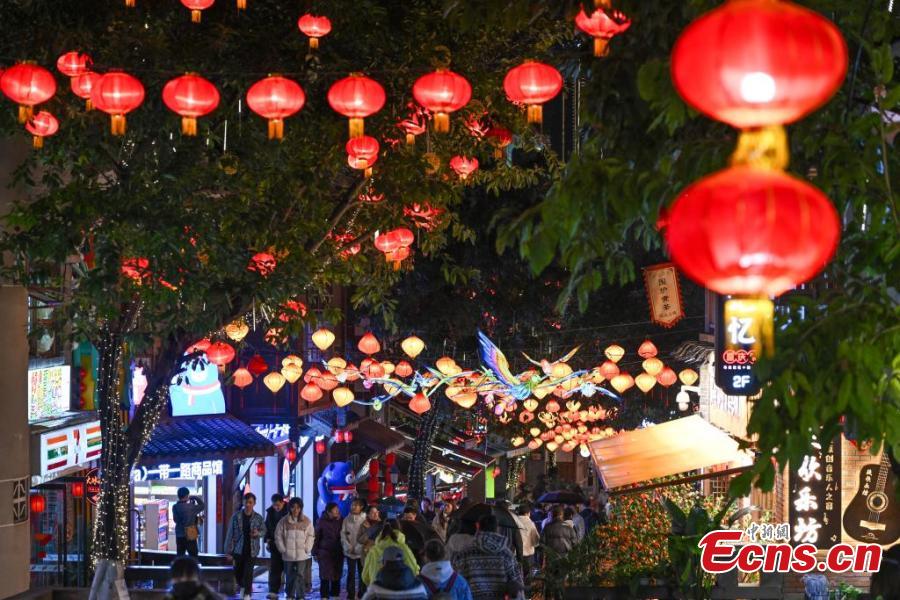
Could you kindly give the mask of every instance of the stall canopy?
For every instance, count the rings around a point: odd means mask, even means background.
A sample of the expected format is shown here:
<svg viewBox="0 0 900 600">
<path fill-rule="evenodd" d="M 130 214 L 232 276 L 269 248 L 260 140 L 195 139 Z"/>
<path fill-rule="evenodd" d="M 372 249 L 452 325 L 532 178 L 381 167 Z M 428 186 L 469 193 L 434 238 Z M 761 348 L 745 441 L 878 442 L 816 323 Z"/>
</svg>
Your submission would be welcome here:
<svg viewBox="0 0 900 600">
<path fill-rule="evenodd" d="M 359 421 L 354 434 L 355 436 L 354 440 L 359 442 L 371 450 L 378 452 L 395 452 L 401 448 L 406 442 L 406 438 L 401 434 L 377 422 L 367 418 Z"/>
<path fill-rule="evenodd" d="M 244 458 L 274 455 L 276 449 L 273 443 L 260 434 L 251 426 L 228 414 L 210 416 L 173 418 L 158 425 L 143 450 L 141 462 L 148 463 L 163 461 L 192 460 L 203 457 L 224 455 L 233 458 Z"/>
<path fill-rule="evenodd" d="M 698 416 L 694 415 L 636 430 L 624 432 L 611 437 L 590 443 L 591 456 L 605 488 L 611 489 L 717 465 L 743 463 L 745 455 L 738 450 L 738 443 L 725 433 Z"/>
</svg>

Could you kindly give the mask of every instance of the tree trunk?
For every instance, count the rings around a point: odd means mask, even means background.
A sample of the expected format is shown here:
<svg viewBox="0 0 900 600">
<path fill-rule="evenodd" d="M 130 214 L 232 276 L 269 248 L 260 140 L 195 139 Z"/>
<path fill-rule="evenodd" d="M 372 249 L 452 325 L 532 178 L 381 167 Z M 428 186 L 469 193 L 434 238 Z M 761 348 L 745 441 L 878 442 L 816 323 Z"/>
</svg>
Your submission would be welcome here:
<svg viewBox="0 0 900 600">
<path fill-rule="evenodd" d="M 446 402 L 442 399 L 435 402 L 434 407 L 423 416 L 420 421 L 413 447 L 413 453 L 408 474 L 408 498 L 420 500 L 425 496 L 425 479 L 427 467 L 435 438 L 441 426 L 449 416 L 449 412 L 445 407 Z"/>
</svg>

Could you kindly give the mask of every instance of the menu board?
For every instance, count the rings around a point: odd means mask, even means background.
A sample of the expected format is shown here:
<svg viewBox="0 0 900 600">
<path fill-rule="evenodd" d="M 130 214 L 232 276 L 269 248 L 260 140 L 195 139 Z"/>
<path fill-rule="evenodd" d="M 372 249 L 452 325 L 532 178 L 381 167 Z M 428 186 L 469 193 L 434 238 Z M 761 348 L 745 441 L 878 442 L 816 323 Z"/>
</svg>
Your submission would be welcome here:
<svg viewBox="0 0 900 600">
<path fill-rule="evenodd" d="M 58 365 L 41 368 L 28 369 L 28 409 L 29 421 L 36 421 L 60 415 L 70 410 L 70 365 Z"/>
</svg>

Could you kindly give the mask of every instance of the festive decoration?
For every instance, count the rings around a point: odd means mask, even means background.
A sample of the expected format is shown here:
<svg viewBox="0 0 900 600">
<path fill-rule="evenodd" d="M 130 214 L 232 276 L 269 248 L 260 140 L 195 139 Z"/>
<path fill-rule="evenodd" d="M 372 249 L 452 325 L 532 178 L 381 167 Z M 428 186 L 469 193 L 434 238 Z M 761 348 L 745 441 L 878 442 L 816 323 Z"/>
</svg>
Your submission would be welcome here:
<svg viewBox="0 0 900 600">
<path fill-rule="evenodd" d="M 256 354 L 248 361 L 247 368 L 251 374 L 257 377 L 265 373 L 270 369 L 265 359 L 261 355 Z"/>
<path fill-rule="evenodd" d="M 301 390 L 300 395 L 302 399 L 309 403 L 315 403 L 323 397 L 323 390 L 313 383 L 307 383 Z"/>
<path fill-rule="evenodd" d="M 610 384 L 615 390 L 621 394 L 634 386 L 635 382 L 633 378 L 628 373 L 620 372 L 619 374 L 610 379 Z"/>
<path fill-rule="evenodd" d="M 555 97 L 561 90 L 563 86 L 563 79 L 558 70 L 548 65 L 533 61 L 526 62 L 510 70 L 504 79 L 504 89 L 509 100 L 517 104 L 521 104 L 527 106 L 527 119 L 529 123 L 541 124 L 542 120 L 542 105 Z"/>
<path fill-rule="evenodd" d="M 181 0 L 181 3 L 187 8 L 191 10 L 191 20 L 195 23 L 201 23 L 202 11 L 209 8 L 214 4 L 215 0 Z"/>
<path fill-rule="evenodd" d="M 457 173 L 461 180 L 465 181 L 473 173 L 479 169 L 479 163 L 477 158 L 470 158 L 458 155 L 451 158 L 449 162 L 451 169 Z"/>
<path fill-rule="evenodd" d="M 634 378 L 634 384 L 644 393 L 649 392 L 657 383 L 656 377 L 646 372 L 642 372 Z M 616 384 L 611 382 L 611 386 Z"/>
<path fill-rule="evenodd" d="M 210 362 L 220 367 L 223 367 L 235 358 L 235 349 L 230 345 L 223 342 L 214 342 L 205 351 Z"/>
<path fill-rule="evenodd" d="M 370 332 L 368 332 L 362 336 L 357 345 L 358 349 L 363 353 L 367 355 L 373 355 L 381 350 L 381 346 L 376 337 Z"/>
<path fill-rule="evenodd" d="M 71 51 L 60 56 L 57 61 L 57 70 L 68 77 L 73 78 L 89 71 L 92 64 L 91 58 L 86 54 L 75 51 Z"/>
<path fill-rule="evenodd" d="M 662 370 L 664 366 L 663 362 L 659 359 L 654 356 L 643 360 L 642 366 L 645 372 L 654 377 L 656 377 Z"/>
<path fill-rule="evenodd" d="M 583 8 L 576 17 L 575 24 L 580 30 L 594 38 L 594 56 L 601 57 L 608 55 L 609 51 L 609 40 L 625 31 L 631 26 L 631 20 L 619 11 L 598 7 L 589 17 Z"/>
<path fill-rule="evenodd" d="M 266 473 L 265 464 L 261 459 L 260 461 L 256 462 L 255 467 L 256 475 L 260 477 L 264 477 Z"/>
<path fill-rule="evenodd" d="M 643 269 L 644 280 L 649 302 L 651 321 L 664 327 L 673 327 L 684 315 L 684 310 L 676 267 L 669 262 L 648 267 Z"/>
<path fill-rule="evenodd" d="M 50 72 L 42 67 L 27 63 L 21 63 L 4 70 L 0 76 L 0 91 L 10 99 L 19 105 L 18 119 L 20 123 L 25 123 L 33 117 L 33 107 L 52 98 L 56 91 L 56 81 Z"/>
<path fill-rule="evenodd" d="M 338 407 L 344 407 L 352 403 L 355 397 L 353 392 L 350 388 L 344 387 L 337 387 L 332 392 L 332 396 L 335 402 Z"/>
<path fill-rule="evenodd" d="M 316 453 L 320 455 L 325 453 L 326 449 L 326 443 L 323 438 L 315 441 L 315 449 Z"/>
<path fill-rule="evenodd" d="M 253 381 L 253 376 L 248 369 L 242 367 L 235 370 L 232 377 L 233 379 L 233 384 L 237 387 L 242 389 L 250 385 Z"/>
<path fill-rule="evenodd" d="M 357 478 L 352 466 L 349 462 L 334 462 L 327 465 L 318 479 L 317 484 L 319 495 L 316 507 L 318 516 L 323 515 L 327 504 L 334 502 L 338 504 L 342 516 L 346 517 L 349 513 L 351 504 L 356 495 L 356 488 Z"/>
<path fill-rule="evenodd" d="M 335 334 L 326 328 L 319 328 L 312 334 L 311 338 L 313 343 L 319 350 L 324 351 L 332 345 L 335 339 Z"/>
<path fill-rule="evenodd" d="M 411 365 L 406 361 L 400 361 L 395 368 L 395 374 L 400 377 L 407 377 L 413 374 L 413 369 Z"/>
<path fill-rule="evenodd" d="M 410 255 L 409 247 L 413 242 L 415 238 L 414 234 L 408 229 L 404 228 L 399 228 L 382 234 L 377 232 L 374 240 L 374 244 L 377 249 L 384 253 L 387 261 L 393 263 L 395 271 L 399 269 L 401 261 Z"/>
<path fill-rule="evenodd" d="M 601 376 L 606 380 L 610 380 L 614 377 L 619 374 L 620 370 L 616 363 L 610 360 L 608 360 L 601 364 L 598 370 Z"/>
<path fill-rule="evenodd" d="M 678 375 L 678 377 L 682 384 L 689 386 L 693 386 L 699 378 L 698 373 L 692 369 L 688 368 L 681 371 Z"/>
<path fill-rule="evenodd" d="M 276 394 L 279 392 L 284 385 L 286 380 L 284 376 L 279 372 L 274 371 L 267 374 L 263 379 L 264 385 L 269 389 L 271 393 Z"/>
<path fill-rule="evenodd" d="M 297 451 L 296 447 L 291 444 L 285 451 L 285 459 L 288 463 L 293 464 L 297 459 Z"/>
<path fill-rule="evenodd" d="M 38 514 L 43 513 L 46 508 L 46 498 L 42 494 L 36 493 L 30 495 L 29 503 L 31 514 Z"/>
<path fill-rule="evenodd" d="M 319 46 L 319 39 L 331 32 L 332 25 L 329 19 L 324 16 L 316 16 L 307 13 L 301 16 L 298 21 L 298 26 L 302 33 L 309 37 L 309 47 L 316 50 Z"/>
<path fill-rule="evenodd" d="M 364 171 L 366 177 L 371 176 L 372 171 L 371 167 L 377 162 L 380 147 L 377 139 L 363 135 L 352 138 L 347 142 L 345 148 L 348 154 L 348 165 L 352 168 Z"/>
<path fill-rule="evenodd" d="M 471 87 L 465 78 L 451 71 L 442 69 L 435 72 L 424 75 L 415 82 L 413 88 L 413 96 L 419 104 L 433 113 L 434 117 L 434 131 L 443 133 L 450 132 L 449 114 L 462 108 L 470 101 L 472 92 Z"/>
<path fill-rule="evenodd" d="M 84 497 L 85 489 L 85 483 L 82 481 L 76 481 L 71 484 L 71 488 L 72 496 L 79 499 Z"/>
<path fill-rule="evenodd" d="M 59 123 L 55 116 L 46 111 L 41 111 L 36 114 L 26 124 L 25 128 L 33 137 L 33 148 L 38 149 L 43 148 L 43 142 L 44 138 L 55 134 L 59 128 Z"/>
<path fill-rule="evenodd" d="M 667 366 L 666 365 L 656 376 L 657 380 L 660 385 L 667 388 L 676 383 L 678 377 L 673 369 Z"/>
<path fill-rule="evenodd" d="M 658 350 L 654 343 L 650 340 L 646 340 L 639 346 L 637 354 L 641 357 L 647 359 L 654 357 L 658 354 Z"/>
<path fill-rule="evenodd" d="M 412 359 L 414 359 L 425 349 L 425 344 L 423 340 L 414 335 L 406 338 L 401 342 L 401 347 L 404 353 Z"/>
<path fill-rule="evenodd" d="M 218 106 L 220 99 L 219 92 L 213 84 L 199 75 L 190 73 L 171 80 L 164 86 L 162 94 L 163 100 L 168 108 L 182 117 L 182 134 L 189 136 L 197 136 L 197 118 L 209 114 Z"/>
<path fill-rule="evenodd" d="M 618 363 L 619 360 L 624 356 L 625 352 L 624 348 L 616 344 L 614 344 L 609 346 L 605 349 L 604 354 L 608 359 L 614 363 Z"/>
<path fill-rule="evenodd" d="M 249 326 L 243 320 L 239 319 L 228 324 L 224 329 L 226 336 L 233 341 L 239 343 L 246 337 L 249 332 Z"/>
<path fill-rule="evenodd" d="M 89 71 L 70 78 L 70 88 L 75 95 L 85 100 L 85 110 L 90 111 L 94 109 L 91 98 L 92 92 L 95 86 L 103 76 L 97 73 Z"/>
<path fill-rule="evenodd" d="M 272 75 L 253 84 L 248 91 L 246 98 L 248 107 L 257 114 L 268 120 L 268 139 L 283 140 L 284 130 L 284 120 L 300 111 L 305 104 L 306 96 L 301 86 L 292 80 L 276 75 Z"/>
<path fill-rule="evenodd" d="M 138 79 L 126 73 L 117 71 L 102 75 L 94 85 L 91 92 L 91 101 L 94 107 L 111 115 L 111 134 L 117 136 L 126 134 L 126 115 L 141 105 L 145 96 L 144 87 Z"/>
<path fill-rule="evenodd" d="M 419 415 L 421 415 L 430 410 L 432 406 L 427 396 L 419 391 L 410 401 L 409 406 L 410 410 Z"/>
<path fill-rule="evenodd" d="M 362 137 L 364 133 L 364 119 L 380 110 L 384 106 L 386 99 L 385 91 L 379 83 L 359 73 L 352 73 L 351 75 L 333 84 L 329 90 L 327 96 L 329 104 L 335 111 L 349 119 L 349 134 L 351 139 Z"/>
</svg>

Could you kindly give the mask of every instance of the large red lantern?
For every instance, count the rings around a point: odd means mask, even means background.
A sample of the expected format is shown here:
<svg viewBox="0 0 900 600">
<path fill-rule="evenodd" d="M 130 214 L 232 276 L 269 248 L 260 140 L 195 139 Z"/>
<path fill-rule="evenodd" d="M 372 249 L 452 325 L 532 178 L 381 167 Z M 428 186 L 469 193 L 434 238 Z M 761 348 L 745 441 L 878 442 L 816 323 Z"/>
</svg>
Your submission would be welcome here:
<svg viewBox="0 0 900 600">
<path fill-rule="evenodd" d="M 631 24 L 631 20 L 619 11 L 609 10 L 599 6 L 589 17 L 583 8 L 576 17 L 575 24 L 580 30 L 594 38 L 594 56 L 599 57 L 606 56 L 609 51 L 608 44 L 611 39 L 627 30 Z"/>
<path fill-rule="evenodd" d="M 59 57 L 57 63 L 57 70 L 68 77 L 72 78 L 87 72 L 92 64 L 92 61 L 89 55 L 75 51 L 71 51 L 64 54 Z"/>
<path fill-rule="evenodd" d="M 251 110 L 268 120 L 268 139 L 282 139 L 284 130 L 284 119 L 295 114 L 304 106 L 306 98 L 303 90 L 300 85 L 289 79 L 278 76 L 271 76 L 255 83 L 247 92 L 247 103 Z"/>
<path fill-rule="evenodd" d="M 88 71 L 70 79 L 70 88 L 75 95 L 85 100 L 86 104 L 86 110 L 90 111 L 94 108 L 91 99 L 92 90 L 102 76 L 98 73 L 92 71 Z"/>
<path fill-rule="evenodd" d="M 29 501 L 31 513 L 35 514 L 39 514 L 43 512 L 46 508 L 46 498 L 42 494 L 36 493 L 30 494 L 30 501 Z"/>
<path fill-rule="evenodd" d="M 40 111 L 30 120 L 26 124 L 25 128 L 33 137 L 33 147 L 37 149 L 43 147 L 43 138 L 49 136 L 53 135 L 59 130 L 59 123 L 55 116 L 46 111 Z"/>
<path fill-rule="evenodd" d="M 191 18 L 192 22 L 197 23 L 201 22 L 202 11 L 209 8 L 214 4 L 215 0 L 181 0 L 181 3 L 187 8 L 191 10 Z"/>
<path fill-rule="evenodd" d="M 219 92 L 211 82 L 195 74 L 188 74 L 171 80 L 164 86 L 162 94 L 164 102 L 168 108 L 182 117 L 182 134 L 190 136 L 197 136 L 197 118 L 210 113 L 218 106 L 220 99 Z"/>
<path fill-rule="evenodd" d="M 223 367 L 232 361 L 235 357 L 235 350 L 231 345 L 223 342 L 214 342 L 206 350 L 207 357 L 211 363 L 221 367 Z"/>
<path fill-rule="evenodd" d="M 465 180 L 473 173 L 479 169 L 479 163 L 477 158 L 470 158 L 458 155 L 451 158 L 449 162 L 450 168 L 457 173 L 461 180 Z"/>
<path fill-rule="evenodd" d="M 449 114 L 462 108 L 471 100 L 472 91 L 471 86 L 465 78 L 458 74 L 451 71 L 442 69 L 422 76 L 413 84 L 413 96 L 419 104 L 434 114 L 434 128 L 436 132 L 448 132 L 450 127 L 449 120 Z"/>
<path fill-rule="evenodd" d="M 820 190 L 801 180 L 776 170 L 755 169 L 750 167 L 731 167 L 700 180 L 686 189 L 670 208 L 665 229 L 665 238 L 672 258 L 686 275 L 712 290 L 722 294 L 753 296 L 776 296 L 808 280 L 820 271 L 833 254 L 839 241 L 840 224 L 836 210 Z"/>
<path fill-rule="evenodd" d="M 786 0 L 731 0 L 702 16 L 687 27 L 678 39 L 673 50 L 671 65 L 673 81 L 678 92 L 691 106 L 713 118 L 739 128 L 750 128 L 796 121 L 826 102 L 841 85 L 847 69 L 847 46 L 837 27 L 822 15 Z"/>
<path fill-rule="evenodd" d="M 527 106 L 527 118 L 529 123 L 542 123 L 542 105 L 556 96 L 561 90 L 563 86 L 563 79 L 558 70 L 551 66 L 542 63 L 531 61 L 526 62 L 510 70 L 504 79 L 504 89 L 509 100 Z"/>
<path fill-rule="evenodd" d="M 349 133 L 351 139 L 362 137 L 364 133 L 364 118 L 376 113 L 384 106 L 386 99 L 385 91 L 379 83 L 359 73 L 354 73 L 349 76 L 334 83 L 329 90 L 327 95 L 328 101 L 333 110 L 344 116 L 349 118 Z"/>
<path fill-rule="evenodd" d="M 315 16 L 311 14 L 303 14 L 298 21 L 298 26 L 302 33 L 309 37 L 309 45 L 311 49 L 317 49 L 319 46 L 319 38 L 323 37 L 331 31 L 332 25 L 329 19 L 324 16 Z"/>
<path fill-rule="evenodd" d="M 371 168 L 377 160 L 380 148 L 377 140 L 369 136 L 363 136 L 349 139 L 345 147 L 348 154 L 348 163 L 351 168 L 360 170 L 364 170 L 367 177 L 371 175 Z"/>
<path fill-rule="evenodd" d="M 111 134 L 116 135 L 124 135 L 126 130 L 126 114 L 134 110 L 143 102 L 145 95 L 144 87 L 138 79 L 124 72 L 111 72 L 102 76 L 93 87 L 91 95 L 91 101 L 96 108 L 111 115 Z"/>
<path fill-rule="evenodd" d="M 33 64 L 22 63 L 13 66 L 3 71 L 0 77 L 0 90 L 9 98 L 19 105 L 19 122 L 25 124 L 33 115 L 33 107 L 52 98 L 56 91 L 56 82 L 52 74 L 47 69 Z"/>
</svg>

